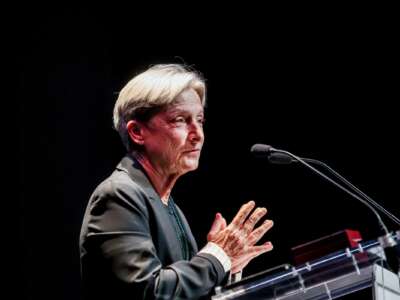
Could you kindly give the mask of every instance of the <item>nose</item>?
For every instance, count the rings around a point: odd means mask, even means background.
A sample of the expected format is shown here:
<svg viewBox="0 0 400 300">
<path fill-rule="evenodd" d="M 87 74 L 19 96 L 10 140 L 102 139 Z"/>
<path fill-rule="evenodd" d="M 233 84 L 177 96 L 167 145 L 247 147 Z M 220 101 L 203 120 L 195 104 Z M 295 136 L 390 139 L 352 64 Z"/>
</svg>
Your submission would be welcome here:
<svg viewBox="0 0 400 300">
<path fill-rule="evenodd" d="M 189 139 L 192 143 L 196 143 L 203 142 L 204 138 L 204 134 L 203 127 L 202 123 L 198 121 L 195 121 L 191 122 L 189 130 Z"/>
</svg>

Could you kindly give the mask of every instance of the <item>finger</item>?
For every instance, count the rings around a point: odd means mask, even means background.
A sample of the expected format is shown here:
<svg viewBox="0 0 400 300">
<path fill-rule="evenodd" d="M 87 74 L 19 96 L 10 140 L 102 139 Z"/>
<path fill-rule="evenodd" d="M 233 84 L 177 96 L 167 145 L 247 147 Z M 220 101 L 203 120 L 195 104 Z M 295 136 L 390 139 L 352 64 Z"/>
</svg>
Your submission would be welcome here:
<svg viewBox="0 0 400 300">
<path fill-rule="evenodd" d="M 267 212 L 267 209 L 265 208 L 257 208 L 250 216 L 245 223 L 243 227 L 243 229 L 247 235 L 248 234 L 254 229 L 254 227 Z"/>
<path fill-rule="evenodd" d="M 214 221 L 209 232 L 207 236 L 207 240 L 210 241 L 215 235 L 217 233 L 221 230 L 225 223 L 226 226 L 226 222 L 219 212 L 217 213 L 215 217 Z"/>
<path fill-rule="evenodd" d="M 273 248 L 273 246 L 271 242 L 267 242 L 263 244 L 264 245 L 251 247 L 250 250 L 246 251 L 246 254 L 235 260 L 234 265 L 233 263 L 231 272 L 237 272 L 241 270 L 252 260 L 258 256 L 264 253 L 271 251 Z"/>
<path fill-rule="evenodd" d="M 255 245 L 264 235 L 272 226 L 273 228 L 273 221 L 271 220 L 266 220 L 266 221 L 251 233 L 248 238 L 248 241 L 247 241 L 249 245 Z"/>
<path fill-rule="evenodd" d="M 257 247 L 261 247 L 259 246 L 254 246 L 256 247 L 252 247 L 249 251 L 248 249 L 245 254 L 244 254 L 234 262 L 238 265 L 244 264 L 248 264 L 251 260 L 260 255 L 269 249 L 265 248 L 261 249 L 262 248 L 254 248 Z"/>
<path fill-rule="evenodd" d="M 250 257 L 254 258 L 262 254 L 270 251 L 273 250 L 273 246 L 271 242 L 267 242 L 261 245 L 257 246 L 250 247 L 247 252 Z"/>
<path fill-rule="evenodd" d="M 237 214 L 231 223 L 232 226 L 236 228 L 240 228 L 242 224 L 243 224 L 247 217 L 253 209 L 255 205 L 255 203 L 254 201 L 250 201 L 242 206 Z"/>
</svg>

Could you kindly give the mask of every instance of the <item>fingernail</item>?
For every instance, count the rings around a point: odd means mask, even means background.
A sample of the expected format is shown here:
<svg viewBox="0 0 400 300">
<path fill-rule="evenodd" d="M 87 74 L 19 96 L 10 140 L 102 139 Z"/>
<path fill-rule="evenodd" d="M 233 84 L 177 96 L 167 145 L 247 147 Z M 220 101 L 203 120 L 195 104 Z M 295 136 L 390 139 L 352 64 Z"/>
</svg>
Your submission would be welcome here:
<svg viewBox="0 0 400 300">
<path fill-rule="evenodd" d="M 255 202 L 253 201 L 249 201 L 248 204 L 251 205 L 255 205 Z"/>
<path fill-rule="evenodd" d="M 268 224 L 273 225 L 273 221 L 271 220 L 266 220 L 265 219 L 264 224 Z"/>
<path fill-rule="evenodd" d="M 221 216 L 220 212 L 219 214 L 218 212 L 216 215 L 216 218 L 220 218 Z"/>
</svg>

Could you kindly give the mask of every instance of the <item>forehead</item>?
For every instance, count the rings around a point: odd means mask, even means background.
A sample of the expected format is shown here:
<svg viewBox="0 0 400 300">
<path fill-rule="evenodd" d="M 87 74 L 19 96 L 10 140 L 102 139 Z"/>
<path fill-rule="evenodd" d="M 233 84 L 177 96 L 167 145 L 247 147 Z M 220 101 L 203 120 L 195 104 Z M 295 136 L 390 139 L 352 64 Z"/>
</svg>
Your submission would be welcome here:
<svg viewBox="0 0 400 300">
<path fill-rule="evenodd" d="M 174 101 L 174 102 L 169 105 L 166 106 L 164 112 L 168 113 L 172 113 L 176 111 L 186 111 L 196 113 L 203 112 L 204 110 L 201 100 L 199 96 L 195 90 L 191 89 L 187 89 L 182 92 L 182 93 L 178 95 Z"/>
</svg>

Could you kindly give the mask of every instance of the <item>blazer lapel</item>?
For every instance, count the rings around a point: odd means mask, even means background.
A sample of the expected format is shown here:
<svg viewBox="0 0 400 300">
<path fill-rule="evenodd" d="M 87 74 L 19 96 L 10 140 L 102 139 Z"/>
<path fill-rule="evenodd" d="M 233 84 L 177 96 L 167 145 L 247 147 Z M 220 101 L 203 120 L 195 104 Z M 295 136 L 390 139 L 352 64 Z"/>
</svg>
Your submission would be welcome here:
<svg viewBox="0 0 400 300">
<path fill-rule="evenodd" d="M 183 259 L 181 247 L 173 224 L 167 208 L 162 202 L 159 196 L 154 189 L 144 170 L 138 161 L 130 155 L 128 153 L 121 161 L 117 167 L 118 170 L 125 171 L 134 182 L 141 186 L 141 188 L 145 191 L 147 196 L 151 199 L 150 204 L 152 206 L 156 221 L 160 226 L 164 237 L 157 237 L 157 239 L 165 238 L 165 242 L 163 248 L 159 249 L 160 253 L 166 254 L 171 257 L 172 261 L 177 261 Z M 188 226 L 185 219 L 185 225 Z M 185 231 L 187 231 L 186 227 L 185 227 Z M 193 238 L 190 232 L 190 236 Z"/>
</svg>

